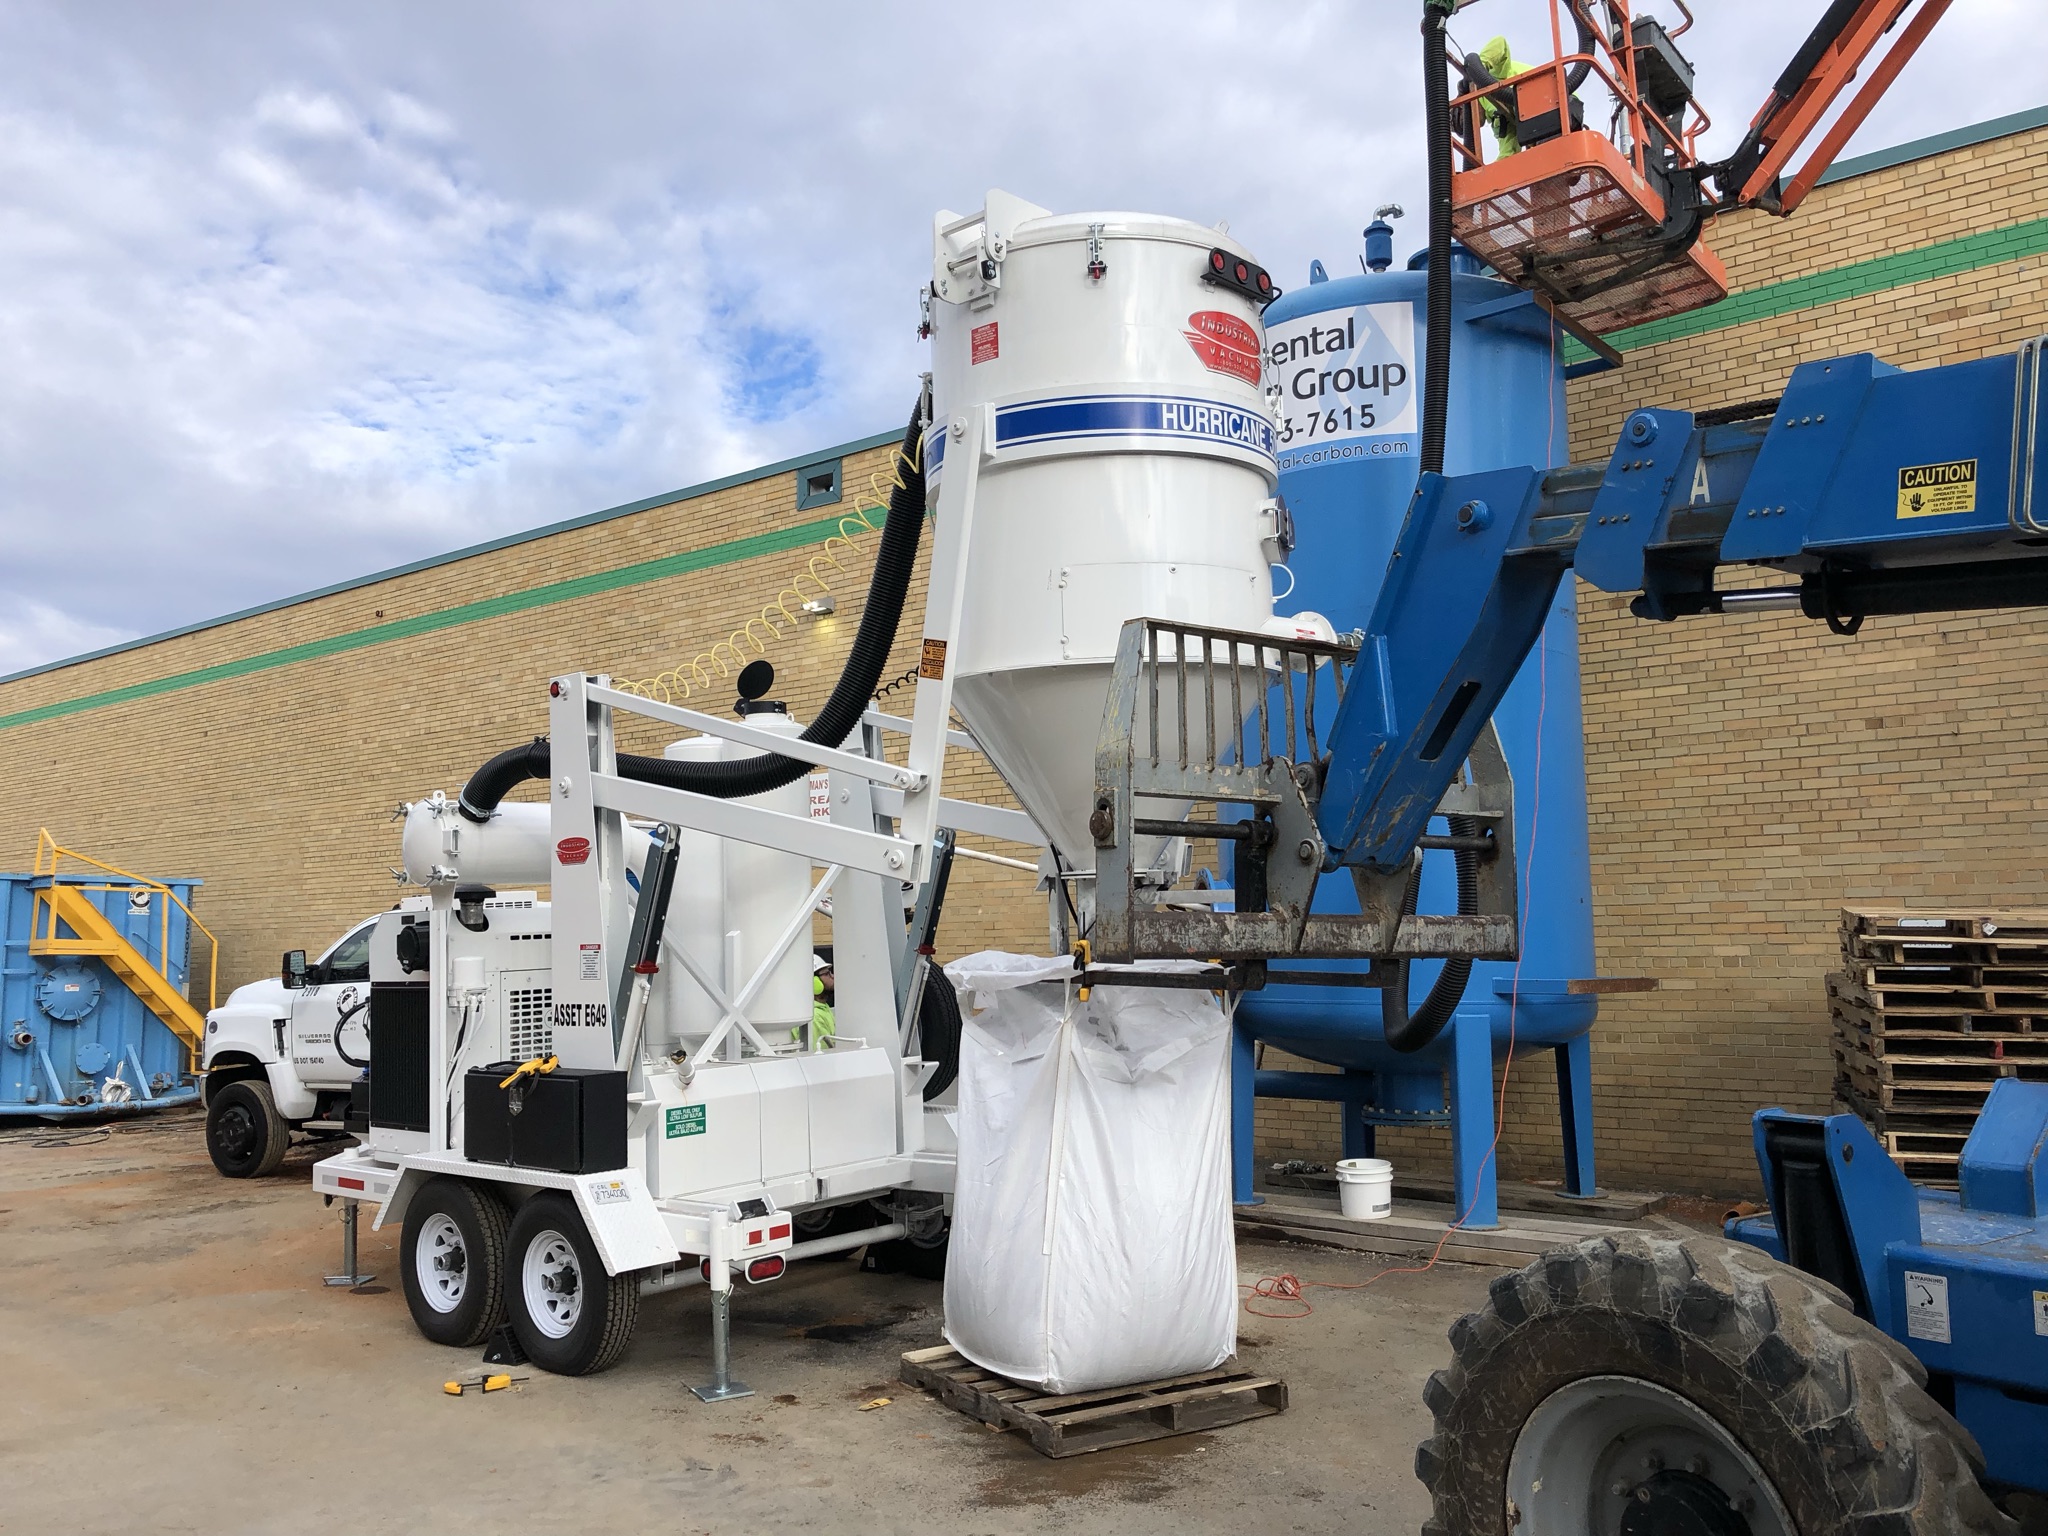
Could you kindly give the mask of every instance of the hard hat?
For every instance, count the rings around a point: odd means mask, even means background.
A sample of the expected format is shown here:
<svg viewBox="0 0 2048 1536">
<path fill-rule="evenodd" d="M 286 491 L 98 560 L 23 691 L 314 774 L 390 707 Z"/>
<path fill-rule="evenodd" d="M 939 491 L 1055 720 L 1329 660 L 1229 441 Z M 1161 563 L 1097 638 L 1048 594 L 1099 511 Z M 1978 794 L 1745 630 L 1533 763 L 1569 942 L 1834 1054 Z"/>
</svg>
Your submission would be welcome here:
<svg viewBox="0 0 2048 1536">
<path fill-rule="evenodd" d="M 814 953 L 812 971 L 813 975 L 831 968 L 831 961 L 820 955 Z"/>
</svg>

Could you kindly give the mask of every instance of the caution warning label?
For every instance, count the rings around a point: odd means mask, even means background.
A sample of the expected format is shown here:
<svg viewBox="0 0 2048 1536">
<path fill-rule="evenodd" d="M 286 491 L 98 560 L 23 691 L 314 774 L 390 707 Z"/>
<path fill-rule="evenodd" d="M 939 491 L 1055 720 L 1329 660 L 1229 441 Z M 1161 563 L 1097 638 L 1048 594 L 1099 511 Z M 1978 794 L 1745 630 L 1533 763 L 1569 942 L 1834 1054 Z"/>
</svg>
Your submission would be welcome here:
<svg viewBox="0 0 2048 1536">
<path fill-rule="evenodd" d="M 1897 514 L 1900 519 L 1961 514 L 1975 512 L 1978 460 L 1972 459 L 1904 467 L 1898 473 Z"/>
</svg>

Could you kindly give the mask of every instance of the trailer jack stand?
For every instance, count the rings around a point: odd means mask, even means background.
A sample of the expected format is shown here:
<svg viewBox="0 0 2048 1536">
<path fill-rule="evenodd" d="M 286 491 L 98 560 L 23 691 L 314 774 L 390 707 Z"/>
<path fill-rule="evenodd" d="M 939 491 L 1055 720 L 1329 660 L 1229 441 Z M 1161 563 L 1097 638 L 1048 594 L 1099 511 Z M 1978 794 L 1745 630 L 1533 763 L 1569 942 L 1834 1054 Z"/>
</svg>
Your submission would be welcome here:
<svg viewBox="0 0 2048 1536">
<path fill-rule="evenodd" d="M 343 1203 L 342 1273 L 324 1277 L 324 1284 L 329 1287 L 357 1287 L 375 1279 L 375 1275 L 359 1273 L 357 1234 L 358 1201 L 346 1199 Z"/>
<path fill-rule="evenodd" d="M 730 1308 L 732 1289 L 729 1216 L 722 1208 L 711 1216 L 708 1263 L 711 1294 L 712 1344 L 712 1379 L 708 1384 L 691 1388 L 692 1393 L 705 1403 L 754 1396 L 753 1387 L 730 1377 Z"/>
</svg>

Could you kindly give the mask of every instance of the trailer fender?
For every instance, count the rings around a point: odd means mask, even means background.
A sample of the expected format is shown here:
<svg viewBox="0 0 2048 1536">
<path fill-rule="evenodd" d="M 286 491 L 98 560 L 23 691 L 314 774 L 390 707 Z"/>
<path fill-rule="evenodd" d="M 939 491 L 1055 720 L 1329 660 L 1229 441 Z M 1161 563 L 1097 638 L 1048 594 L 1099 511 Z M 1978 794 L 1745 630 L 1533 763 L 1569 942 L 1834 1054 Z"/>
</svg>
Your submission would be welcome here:
<svg viewBox="0 0 2048 1536">
<path fill-rule="evenodd" d="M 388 1222 L 402 1222 L 411 1198 L 428 1179 L 445 1174 L 464 1178 L 492 1189 L 510 1205 L 517 1190 L 556 1189 L 570 1194 L 610 1276 L 676 1264 L 683 1255 L 662 1213 L 654 1201 L 639 1170 L 629 1168 L 584 1176 L 492 1165 L 465 1164 L 459 1167 L 405 1167 L 373 1221 L 373 1229 L 380 1229 Z"/>
<path fill-rule="evenodd" d="M 599 1174 L 576 1176 L 569 1188 L 610 1276 L 677 1263 L 682 1254 L 638 1170 L 628 1168 Z"/>
<path fill-rule="evenodd" d="M 435 1174 L 416 1168 L 402 1167 L 398 1178 L 382 1203 L 378 1206 L 375 1217 L 371 1224 L 372 1230 L 381 1230 L 387 1222 L 402 1223 L 412 1197 Z"/>
</svg>

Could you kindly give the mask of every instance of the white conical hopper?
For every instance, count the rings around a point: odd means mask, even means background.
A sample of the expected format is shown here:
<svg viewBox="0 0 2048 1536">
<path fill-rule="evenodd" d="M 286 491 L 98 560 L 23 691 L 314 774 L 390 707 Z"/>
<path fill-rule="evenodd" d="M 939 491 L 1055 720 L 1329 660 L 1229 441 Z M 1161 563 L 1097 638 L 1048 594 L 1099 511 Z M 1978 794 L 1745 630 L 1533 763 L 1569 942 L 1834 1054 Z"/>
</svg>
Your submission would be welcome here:
<svg viewBox="0 0 2048 1536">
<path fill-rule="evenodd" d="M 977 404 L 996 406 L 996 454 L 980 469 L 953 699 L 958 714 L 1070 870 L 1092 871 L 1096 853 L 1087 830 L 1105 698 L 1122 624 L 1139 616 L 1256 632 L 1271 621 L 1270 506 L 1276 472 L 1274 427 L 1262 394 L 1260 306 L 1234 273 L 1259 269 L 1223 231 L 1175 219 L 1123 213 L 1056 215 L 993 190 L 981 215 L 939 214 L 934 226 L 934 431 L 927 444 L 928 479 L 937 491 L 946 421 Z M 1240 687 L 1248 707 L 1258 682 L 1246 676 Z M 1218 702 L 1228 707 L 1228 679 L 1218 683 Z M 1149 814 L 1179 815 L 1162 803 Z"/>
</svg>

